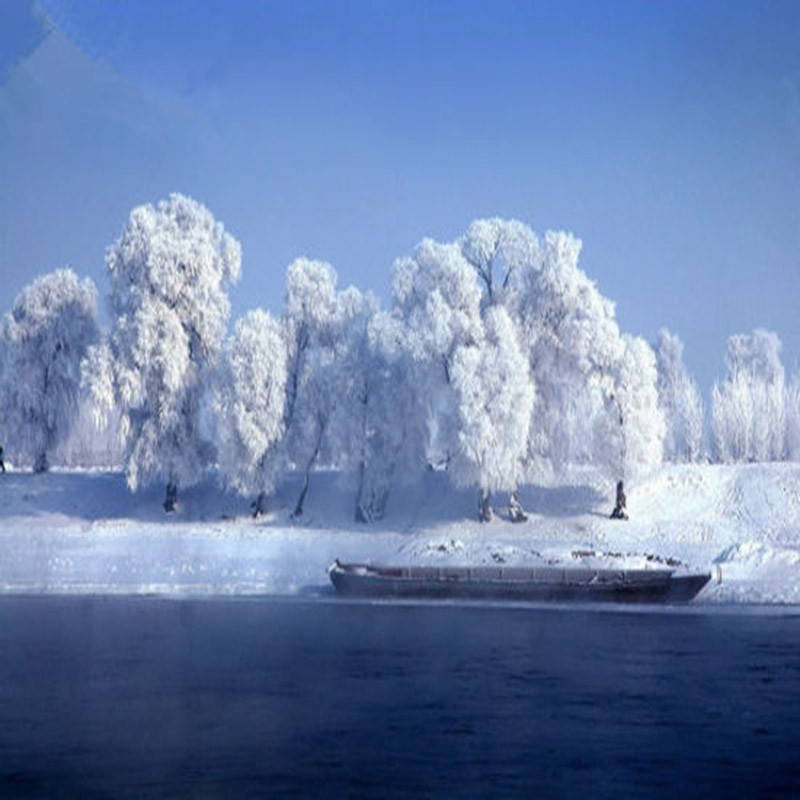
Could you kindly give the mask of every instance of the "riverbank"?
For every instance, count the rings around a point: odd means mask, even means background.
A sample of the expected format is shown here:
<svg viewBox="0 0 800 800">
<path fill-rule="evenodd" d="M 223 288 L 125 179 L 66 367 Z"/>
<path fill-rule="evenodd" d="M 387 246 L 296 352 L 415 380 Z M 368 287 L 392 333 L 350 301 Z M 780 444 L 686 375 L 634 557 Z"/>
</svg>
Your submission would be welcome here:
<svg viewBox="0 0 800 800">
<path fill-rule="evenodd" d="M 10 471 L 0 477 L 0 593 L 162 594 L 180 596 L 263 594 L 292 596 L 329 591 L 326 569 L 333 560 L 417 564 L 520 564 L 562 563 L 571 565 L 685 567 L 708 569 L 715 578 L 696 600 L 709 603 L 800 603 L 800 464 L 668 465 L 627 487 L 630 521 L 609 520 L 614 486 L 591 472 L 574 477 L 569 484 L 552 487 L 526 487 L 521 496 L 530 515 L 528 522 L 516 525 L 504 519 L 502 506 L 490 524 L 474 522 L 475 499 L 472 492 L 452 489 L 443 473 L 430 471 L 421 484 L 396 491 L 383 521 L 368 526 L 353 522 L 353 490 L 332 473 L 313 474 L 305 514 L 300 521 L 289 517 L 299 482 L 290 480 L 278 492 L 267 515 L 254 521 L 244 500 L 220 490 L 212 478 L 182 493 L 177 513 L 167 516 L 161 507 L 161 486 L 131 495 L 120 472 L 56 471 L 41 475 Z"/>
</svg>

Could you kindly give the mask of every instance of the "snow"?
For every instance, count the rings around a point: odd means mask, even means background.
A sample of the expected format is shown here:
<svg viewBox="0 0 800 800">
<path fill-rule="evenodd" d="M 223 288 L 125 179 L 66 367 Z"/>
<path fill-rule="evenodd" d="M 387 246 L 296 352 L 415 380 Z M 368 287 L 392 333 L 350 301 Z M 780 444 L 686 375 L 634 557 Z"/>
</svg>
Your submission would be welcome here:
<svg viewBox="0 0 800 800">
<path fill-rule="evenodd" d="M 713 579 L 695 602 L 706 604 L 765 604 L 800 603 L 800 463 L 741 465 L 667 465 L 627 487 L 630 521 L 609 520 L 614 487 L 591 471 L 576 473 L 562 486 L 523 487 L 522 500 L 531 517 L 525 524 L 511 524 L 499 515 L 488 525 L 475 521 L 475 492 L 454 490 L 443 472 L 429 471 L 421 483 L 395 492 L 381 524 L 361 525 L 353 522 L 354 491 L 337 473 L 313 472 L 305 515 L 297 522 L 289 517 L 301 477 L 295 476 L 281 484 L 265 518 L 252 519 L 246 501 L 220 489 L 214 475 L 181 494 L 177 513 L 167 516 L 161 508 L 162 486 L 130 494 L 122 472 L 56 471 L 38 475 L 12 470 L 0 475 L 0 593 L 154 593 L 176 596 L 263 594 L 291 596 L 331 592 L 326 570 L 333 560 L 413 564 L 525 564 L 548 563 L 694 568 L 712 571 Z"/>
</svg>

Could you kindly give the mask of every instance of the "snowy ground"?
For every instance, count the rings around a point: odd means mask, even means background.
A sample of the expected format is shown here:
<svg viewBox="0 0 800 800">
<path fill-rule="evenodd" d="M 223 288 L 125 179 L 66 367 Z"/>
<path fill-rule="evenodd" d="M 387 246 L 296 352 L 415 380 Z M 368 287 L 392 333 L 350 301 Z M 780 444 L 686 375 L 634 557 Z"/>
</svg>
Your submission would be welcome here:
<svg viewBox="0 0 800 800">
<path fill-rule="evenodd" d="M 442 473 L 430 472 L 421 485 L 396 492 L 383 523 L 363 526 L 352 522 L 353 491 L 331 474 L 313 474 L 305 515 L 299 523 L 288 519 L 298 484 L 289 482 L 273 501 L 274 512 L 257 521 L 248 516 L 247 502 L 220 491 L 212 480 L 181 494 L 179 512 L 169 517 L 161 511 L 161 488 L 131 495 L 119 473 L 55 472 L 39 476 L 12 471 L 0 476 L 0 592 L 219 594 L 303 594 L 329 591 L 326 569 L 333 559 L 381 563 L 512 564 L 557 563 L 662 567 L 665 562 L 706 569 L 715 575 L 696 602 L 717 603 L 800 603 L 800 464 L 768 464 L 739 466 L 664 466 L 646 479 L 627 487 L 630 522 L 611 521 L 606 517 L 613 504 L 611 486 L 588 474 L 558 488 L 527 487 L 522 498 L 531 515 L 529 522 L 514 526 L 500 516 L 485 526 L 472 520 L 477 505 L 473 493 L 453 490 Z"/>
</svg>

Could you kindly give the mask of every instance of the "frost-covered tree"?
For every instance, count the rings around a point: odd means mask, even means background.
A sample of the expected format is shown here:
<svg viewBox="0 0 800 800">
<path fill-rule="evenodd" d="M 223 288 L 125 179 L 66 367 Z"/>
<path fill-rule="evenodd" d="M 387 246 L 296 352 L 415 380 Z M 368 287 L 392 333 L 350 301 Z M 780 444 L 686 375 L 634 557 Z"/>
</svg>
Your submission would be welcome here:
<svg viewBox="0 0 800 800">
<path fill-rule="evenodd" d="M 711 393 L 711 428 L 716 459 L 724 463 L 748 460 L 753 451 L 752 442 L 752 403 L 750 383 L 742 373 L 729 376 L 725 381 L 714 383 Z"/>
<path fill-rule="evenodd" d="M 728 373 L 726 380 L 716 383 L 712 389 L 712 405 L 711 412 L 712 432 L 717 458 L 723 462 L 777 460 L 783 458 L 786 430 L 785 403 L 786 396 L 785 375 L 780 356 L 781 345 L 779 337 L 773 332 L 757 330 L 751 334 L 730 336 L 727 343 L 725 361 Z"/>
<path fill-rule="evenodd" d="M 337 275 L 328 263 L 301 258 L 294 261 L 287 270 L 287 297 L 283 321 L 287 345 L 288 367 L 284 425 L 286 433 L 286 455 L 289 465 L 302 472 L 303 478 L 293 517 L 301 516 L 312 470 L 320 461 L 330 463 L 336 456 L 336 432 L 331 429 L 336 423 L 349 377 L 343 368 L 351 332 L 364 310 L 365 299 L 358 290 L 351 287 L 342 291 L 336 289 Z"/>
<path fill-rule="evenodd" d="M 788 386 L 786 392 L 786 457 L 793 461 L 800 461 L 800 374 L 795 374 Z"/>
<path fill-rule="evenodd" d="M 460 347 L 455 354 L 451 371 L 458 421 L 458 446 L 454 448 L 450 467 L 454 482 L 463 486 L 477 486 L 479 490 L 479 517 L 487 522 L 491 515 L 490 497 L 492 492 L 506 491 L 512 494 L 512 515 L 521 522 L 525 515 L 517 504 L 515 494 L 523 477 L 523 468 L 534 401 L 534 388 L 529 378 L 527 361 L 520 349 L 512 320 L 502 305 L 489 308 L 485 316 L 484 336 L 479 344 Z"/>
<path fill-rule="evenodd" d="M 555 474 L 571 463 L 593 462 L 604 465 L 615 479 L 626 478 L 657 462 L 662 458 L 663 416 L 657 406 L 655 356 L 643 340 L 621 334 L 615 318 L 614 304 L 604 296 L 578 265 L 582 242 L 566 232 L 548 232 L 541 247 L 540 267 L 526 271 L 520 302 L 523 337 L 537 394 L 529 448 L 529 468 L 533 474 Z"/>
<path fill-rule="evenodd" d="M 656 352 L 658 376 L 657 387 L 660 407 L 665 417 L 666 431 L 664 446 L 665 459 L 681 462 L 694 462 L 700 458 L 702 445 L 704 408 L 700 392 L 683 363 L 683 344 L 679 337 L 666 329 L 661 329 L 655 348 Z"/>
<path fill-rule="evenodd" d="M 525 518 L 515 499 L 526 449 L 534 394 L 529 375 L 527 362 L 520 350 L 518 329 L 504 305 L 511 290 L 511 277 L 522 261 L 499 220 L 474 223 L 466 237 L 452 244 L 440 244 L 428 239 L 419 244 L 412 257 L 396 262 L 393 286 L 395 316 L 404 322 L 406 347 L 413 363 L 414 383 L 428 402 L 428 417 L 431 421 L 430 451 L 439 452 L 447 462 L 450 476 L 457 485 L 473 486 L 479 490 L 479 515 L 483 521 L 491 517 L 490 491 L 507 490 L 512 496 L 512 518 Z M 512 225 L 518 237 L 531 242 Z"/>
<path fill-rule="evenodd" d="M 776 333 L 762 329 L 757 329 L 749 334 L 736 334 L 729 337 L 726 344 L 725 364 L 729 374 L 741 372 L 769 383 L 785 382 L 785 374 L 780 355 L 782 347 L 780 339 Z"/>
<path fill-rule="evenodd" d="M 275 481 L 281 467 L 281 446 L 284 429 L 287 371 L 286 343 L 280 323 L 267 312 L 256 309 L 237 321 L 234 332 L 228 339 L 215 385 L 213 405 L 216 418 L 220 474 L 227 485 L 241 494 L 254 496 L 254 516 L 265 512 L 266 497 L 274 490 Z"/>
<path fill-rule="evenodd" d="M 596 459 L 594 431 L 598 416 L 604 416 L 609 409 L 608 397 L 614 392 L 615 378 L 626 348 L 615 319 L 614 304 L 601 294 L 578 264 L 582 242 L 570 234 L 562 232 L 548 232 L 543 241 L 539 268 L 526 271 L 520 310 L 524 342 L 537 395 L 529 445 L 529 468 L 532 474 L 556 474 L 569 464 L 590 462 Z"/>
<path fill-rule="evenodd" d="M 383 516 L 390 489 L 395 482 L 408 483 L 416 477 L 425 465 L 425 446 L 428 430 L 424 401 L 416 390 L 413 365 L 404 344 L 402 326 L 392 314 L 378 312 L 370 321 L 367 332 L 369 374 L 366 383 L 363 434 L 358 438 L 362 447 L 363 475 L 359 467 L 360 478 L 357 499 L 357 518 L 376 519 Z"/>
<path fill-rule="evenodd" d="M 405 323 L 408 347 L 411 355 L 418 362 L 432 364 L 438 376 L 448 382 L 454 354 L 458 347 L 474 345 L 482 337 L 481 300 L 481 289 L 473 269 L 464 258 L 458 244 L 442 244 L 425 238 L 416 248 L 413 256 L 400 259 L 394 265 L 392 289 L 395 311 Z"/>
<path fill-rule="evenodd" d="M 96 288 L 90 279 L 79 280 L 71 269 L 61 269 L 37 279 L 19 294 L 10 313 L 4 317 L 2 329 L 3 370 L 0 379 L 0 408 L 2 415 L 4 446 L 16 463 L 33 465 L 36 472 L 46 471 L 54 451 L 66 438 L 78 412 L 82 358 L 98 336 L 96 317 Z"/>
<path fill-rule="evenodd" d="M 134 208 L 119 240 L 107 251 L 106 264 L 111 283 L 110 304 L 114 324 L 106 347 L 93 353 L 89 365 L 91 389 L 101 418 L 116 403 L 121 415 L 120 430 L 126 453 L 125 464 L 128 484 L 133 491 L 161 476 L 167 484 L 165 510 L 174 509 L 178 487 L 196 483 L 210 457 L 209 444 L 201 434 L 201 411 L 205 381 L 215 368 L 224 339 L 229 310 L 228 285 L 240 276 L 241 247 L 203 205 L 188 197 L 176 193 L 156 206 L 148 204 Z"/>
<path fill-rule="evenodd" d="M 453 451 L 458 448 L 457 401 L 452 383 L 452 371 L 456 353 L 461 346 L 476 346 L 482 341 L 481 290 L 474 271 L 464 258 L 457 244 L 442 244 L 426 238 L 417 247 L 412 256 L 398 259 L 393 267 L 393 313 L 403 326 L 403 339 L 410 366 L 411 380 L 422 403 L 428 427 L 427 458 L 433 463 L 449 464 Z"/>
<path fill-rule="evenodd" d="M 476 271 L 482 290 L 482 310 L 485 318 L 487 310 L 498 304 L 506 310 L 508 322 L 507 330 L 514 340 L 518 349 L 524 349 L 524 340 L 520 311 L 521 295 L 529 273 L 540 268 L 542 254 L 538 237 L 529 227 L 519 221 L 492 218 L 475 220 L 460 241 L 461 252 L 468 263 Z M 511 488 L 510 511 L 513 520 L 522 521 L 527 518 L 519 501 L 518 484 L 523 480 L 520 473 L 515 487 Z M 530 374 L 529 364 L 526 359 L 521 375 L 514 377 L 519 386 L 529 384 L 531 398 L 536 397 Z M 481 501 L 481 517 L 487 516 L 489 505 L 489 495 L 488 490 Z M 531 431 L 536 431 L 532 418 L 528 422 L 525 440 L 526 450 Z M 535 406 L 532 398 L 530 403 L 523 404 L 530 415 Z"/>
<path fill-rule="evenodd" d="M 81 388 L 77 415 L 69 434 L 55 450 L 52 459 L 52 465 L 86 469 L 95 468 L 119 469 L 123 459 L 123 449 L 118 437 L 119 415 L 117 408 L 112 408 L 108 424 L 99 431 L 96 423 L 93 399 Z"/>
<path fill-rule="evenodd" d="M 605 388 L 606 413 L 597 418 L 596 437 L 596 448 L 602 463 L 606 464 L 619 479 L 629 479 L 662 462 L 665 425 L 663 413 L 658 405 L 656 357 L 651 347 L 642 338 L 623 334 L 624 351 L 613 372 L 612 379 Z"/>
<path fill-rule="evenodd" d="M 359 522 L 370 522 L 383 517 L 392 487 L 397 482 L 408 481 L 410 475 L 417 475 L 424 463 L 425 417 L 412 377 L 411 363 L 407 356 L 402 325 L 393 315 L 379 310 L 376 300 L 366 294 L 359 313 L 351 313 L 344 320 L 344 339 L 340 364 L 340 397 L 331 433 L 338 464 L 343 471 L 354 476 L 356 486 L 355 519 Z"/>
</svg>

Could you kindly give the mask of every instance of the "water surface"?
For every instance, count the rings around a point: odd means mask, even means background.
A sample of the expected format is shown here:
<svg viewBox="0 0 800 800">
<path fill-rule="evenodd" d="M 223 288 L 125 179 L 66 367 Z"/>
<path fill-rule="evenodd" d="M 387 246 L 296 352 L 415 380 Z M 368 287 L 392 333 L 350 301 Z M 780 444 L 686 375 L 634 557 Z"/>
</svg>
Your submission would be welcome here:
<svg viewBox="0 0 800 800">
<path fill-rule="evenodd" d="M 748 613 L 490 606 L 361 604 L 328 600 L 167 600 L 150 598 L 0 597 L 0 794 L 23 797 L 260 796 L 283 797 L 624 796 L 800 796 L 800 616 L 792 613 Z"/>
</svg>

